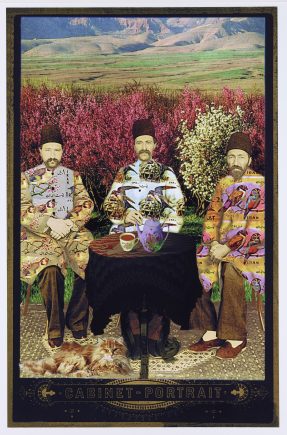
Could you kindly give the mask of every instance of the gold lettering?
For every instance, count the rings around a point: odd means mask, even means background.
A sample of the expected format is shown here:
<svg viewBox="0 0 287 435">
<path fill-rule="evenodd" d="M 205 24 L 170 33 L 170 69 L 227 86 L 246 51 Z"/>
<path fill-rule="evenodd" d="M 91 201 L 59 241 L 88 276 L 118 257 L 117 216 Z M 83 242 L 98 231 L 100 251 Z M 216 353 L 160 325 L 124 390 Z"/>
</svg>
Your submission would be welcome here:
<svg viewBox="0 0 287 435">
<path fill-rule="evenodd" d="M 118 398 L 123 398 L 123 388 L 117 388 L 116 391 L 116 398 L 120 399 Z"/>
<path fill-rule="evenodd" d="M 88 387 L 87 390 L 87 398 L 90 399 L 95 398 L 95 388 L 93 387 Z"/>
<path fill-rule="evenodd" d="M 73 389 L 71 388 L 66 388 L 65 391 L 65 395 L 66 399 L 72 399 L 73 397 Z"/>
<path fill-rule="evenodd" d="M 215 396 L 218 400 L 221 396 L 221 389 L 223 388 L 219 387 L 214 387 L 215 392 Z"/>
<path fill-rule="evenodd" d="M 178 394 L 179 398 L 182 398 L 182 394 L 184 389 L 184 387 L 177 387 Z"/>
<path fill-rule="evenodd" d="M 155 390 L 155 397 L 158 398 L 162 398 L 163 396 L 163 388 L 161 387 L 156 387 Z"/>
<path fill-rule="evenodd" d="M 145 390 L 145 398 L 147 398 L 152 394 L 153 390 L 151 387 L 146 387 Z"/>
<path fill-rule="evenodd" d="M 194 387 L 186 387 L 186 398 L 190 398 L 194 399 L 195 395 L 194 397 Z"/>
<path fill-rule="evenodd" d="M 103 397 L 108 398 L 113 398 L 113 389 L 111 388 L 105 388 L 105 396 Z"/>
<path fill-rule="evenodd" d="M 167 387 L 167 398 L 175 398 L 175 391 L 173 387 Z"/>
<path fill-rule="evenodd" d="M 202 387 L 200 387 L 197 395 L 198 398 L 206 398 L 206 394 L 204 388 Z"/>
<path fill-rule="evenodd" d="M 78 388 L 75 395 L 75 399 L 80 399 L 78 398 L 83 399 L 84 399 L 84 395 L 83 390 L 82 388 Z"/>
<path fill-rule="evenodd" d="M 132 395 L 133 387 L 126 387 L 126 389 L 128 393 L 128 398 L 132 398 Z"/>
</svg>

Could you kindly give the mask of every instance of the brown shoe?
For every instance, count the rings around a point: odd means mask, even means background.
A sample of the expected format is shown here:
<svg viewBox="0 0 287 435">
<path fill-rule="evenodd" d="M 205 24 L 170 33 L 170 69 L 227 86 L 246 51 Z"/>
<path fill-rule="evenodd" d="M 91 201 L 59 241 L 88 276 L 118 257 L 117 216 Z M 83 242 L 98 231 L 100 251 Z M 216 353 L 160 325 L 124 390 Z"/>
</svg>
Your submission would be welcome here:
<svg viewBox="0 0 287 435">
<path fill-rule="evenodd" d="M 241 344 L 234 348 L 232 346 L 228 341 L 225 342 L 223 346 L 218 349 L 215 356 L 220 359 L 232 359 L 238 356 L 238 354 L 246 349 L 247 340 L 244 340 Z"/>
<path fill-rule="evenodd" d="M 205 352 L 210 350 L 211 349 L 218 348 L 222 346 L 225 342 L 225 340 L 217 339 L 215 339 L 204 341 L 202 337 L 199 341 L 190 345 L 189 350 L 193 352 Z"/>
</svg>

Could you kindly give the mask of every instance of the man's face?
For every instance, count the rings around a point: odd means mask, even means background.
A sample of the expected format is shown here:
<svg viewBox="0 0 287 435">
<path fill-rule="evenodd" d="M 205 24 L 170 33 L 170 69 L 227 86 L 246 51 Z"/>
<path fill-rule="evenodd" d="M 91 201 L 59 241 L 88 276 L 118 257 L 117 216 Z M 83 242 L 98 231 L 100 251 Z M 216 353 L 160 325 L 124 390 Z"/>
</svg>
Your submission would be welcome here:
<svg viewBox="0 0 287 435">
<path fill-rule="evenodd" d="M 40 154 L 45 165 L 48 169 L 53 169 L 55 168 L 59 165 L 62 158 L 63 151 L 62 149 L 62 145 L 58 143 L 54 142 L 51 142 L 43 144 L 42 148 L 40 148 Z"/>
<path fill-rule="evenodd" d="M 153 152 L 156 146 L 155 142 L 153 137 L 149 135 L 141 135 L 136 138 L 134 148 L 137 156 L 139 160 L 143 162 L 147 162 L 148 161 L 152 158 Z"/>
<path fill-rule="evenodd" d="M 248 153 L 242 150 L 238 149 L 232 149 L 228 151 L 227 156 L 227 163 L 230 175 L 235 179 L 240 179 L 245 172 L 247 168 L 250 164 L 251 162 L 251 158 Z"/>
</svg>

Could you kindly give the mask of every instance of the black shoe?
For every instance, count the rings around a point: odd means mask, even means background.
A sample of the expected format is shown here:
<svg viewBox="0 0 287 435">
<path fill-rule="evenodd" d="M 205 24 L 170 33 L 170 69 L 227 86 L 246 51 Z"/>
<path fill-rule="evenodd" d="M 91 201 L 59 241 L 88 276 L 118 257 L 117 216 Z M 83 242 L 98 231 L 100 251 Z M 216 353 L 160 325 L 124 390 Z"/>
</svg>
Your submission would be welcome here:
<svg viewBox="0 0 287 435">
<path fill-rule="evenodd" d="M 81 331 L 72 331 L 73 338 L 78 339 L 82 339 L 87 337 L 87 332 L 83 330 L 79 330 Z"/>
<path fill-rule="evenodd" d="M 164 349 L 164 344 L 162 340 L 160 340 L 148 339 L 148 350 L 149 354 L 155 357 L 159 357 L 161 356 Z"/>
<path fill-rule="evenodd" d="M 168 338 L 164 346 L 164 348 L 162 354 L 161 353 L 162 358 L 166 361 L 172 360 L 172 359 L 179 351 L 180 347 L 180 343 L 175 337 L 172 337 Z"/>
<path fill-rule="evenodd" d="M 150 339 L 148 341 L 148 346 L 149 352 L 152 356 L 156 357 L 160 357 L 165 360 L 167 361 L 172 359 L 178 352 L 180 348 L 180 342 L 174 337 L 169 337 L 165 342 L 165 343 L 159 340 L 158 341 Z"/>
<path fill-rule="evenodd" d="M 60 347 L 63 343 L 63 337 L 58 337 L 56 338 L 52 338 L 48 339 L 48 343 L 51 348 L 53 348 Z"/>
</svg>

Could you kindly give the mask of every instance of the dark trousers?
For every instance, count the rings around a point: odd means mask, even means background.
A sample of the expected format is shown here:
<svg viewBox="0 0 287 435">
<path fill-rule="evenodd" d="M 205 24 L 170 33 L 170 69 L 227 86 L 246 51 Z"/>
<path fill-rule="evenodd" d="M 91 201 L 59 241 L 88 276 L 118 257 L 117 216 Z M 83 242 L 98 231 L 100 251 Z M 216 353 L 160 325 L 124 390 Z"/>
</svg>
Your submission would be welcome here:
<svg viewBox="0 0 287 435">
<path fill-rule="evenodd" d="M 217 338 L 228 340 L 242 340 L 246 339 L 247 333 L 246 323 L 247 317 L 247 306 L 245 298 L 244 280 L 239 272 L 229 263 L 222 263 L 222 272 L 223 286 L 221 296 L 221 301 L 218 314 L 218 317 L 214 306 L 210 299 L 212 293 L 203 291 L 202 297 L 198 299 L 195 307 L 192 312 L 190 318 L 190 328 L 195 329 L 212 330 L 217 332 Z"/>
<path fill-rule="evenodd" d="M 67 327 L 73 331 L 86 331 L 88 324 L 88 301 L 86 295 L 86 288 L 85 281 L 76 274 L 75 278 L 73 290 L 66 314 L 66 320 L 64 314 L 64 278 L 59 268 L 55 266 L 49 266 L 42 271 L 39 275 L 39 285 L 47 315 L 48 323 L 48 338 L 54 338 L 63 337 L 64 334 L 65 322 Z"/>
</svg>

